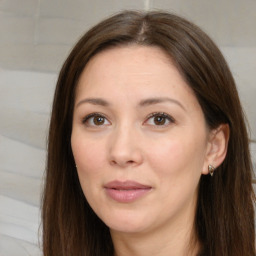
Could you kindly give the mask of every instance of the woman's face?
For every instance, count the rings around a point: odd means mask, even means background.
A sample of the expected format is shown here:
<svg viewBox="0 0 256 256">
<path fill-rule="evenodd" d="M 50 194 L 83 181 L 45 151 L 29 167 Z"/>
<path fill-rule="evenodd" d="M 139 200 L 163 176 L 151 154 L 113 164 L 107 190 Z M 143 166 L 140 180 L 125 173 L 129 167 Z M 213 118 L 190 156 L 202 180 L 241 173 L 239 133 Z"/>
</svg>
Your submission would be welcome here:
<svg viewBox="0 0 256 256">
<path fill-rule="evenodd" d="M 207 154 L 209 146 L 208 138 L 209 134 L 202 110 L 193 92 L 183 79 L 170 59 L 162 50 L 156 47 L 136 46 L 128 46 L 103 51 L 92 58 L 86 66 L 80 78 L 76 93 L 71 142 L 80 182 L 85 196 L 94 211 L 110 228 L 111 232 L 127 232 L 131 233 L 155 231 L 160 228 L 165 228 L 191 224 L 194 218 L 198 184 L 202 173 L 207 173 Z"/>
</svg>

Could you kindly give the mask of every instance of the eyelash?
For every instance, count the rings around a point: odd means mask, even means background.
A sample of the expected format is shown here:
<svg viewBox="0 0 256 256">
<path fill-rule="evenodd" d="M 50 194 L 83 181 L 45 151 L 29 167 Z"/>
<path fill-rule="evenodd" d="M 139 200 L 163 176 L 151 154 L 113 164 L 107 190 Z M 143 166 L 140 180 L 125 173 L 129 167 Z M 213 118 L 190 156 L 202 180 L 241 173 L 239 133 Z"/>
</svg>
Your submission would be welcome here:
<svg viewBox="0 0 256 256">
<path fill-rule="evenodd" d="M 158 124 L 160 125 L 155 124 L 155 126 L 157 126 L 161 127 L 166 126 L 170 123 L 175 123 L 175 122 L 174 118 L 169 115 L 169 114 L 162 112 L 156 112 L 152 113 L 147 117 L 146 122 L 152 118 L 161 117 L 159 118 L 164 118 L 165 122 L 166 122 L 167 119 L 169 123 L 167 124 Z"/>
<path fill-rule="evenodd" d="M 164 119 L 164 124 L 156 124 L 152 124 L 152 126 L 156 126 L 161 127 L 168 126 L 168 124 L 170 123 L 174 123 L 176 123 L 175 122 L 174 118 L 170 116 L 170 115 L 163 112 L 154 112 L 147 116 L 146 121 L 145 120 L 144 124 L 148 122 L 151 118 L 154 118 L 159 117 Z M 104 123 L 106 120 L 110 123 L 107 118 L 106 116 L 101 113 L 91 113 L 82 119 L 82 123 L 87 125 L 90 126 L 88 123 L 88 121 L 92 118 L 99 117 L 104 119 Z M 99 125 L 97 125 L 94 123 L 95 124 L 91 126 L 101 126 L 105 124 Z M 167 119 L 168 122 L 170 122 L 167 124 L 165 124 Z"/>
<path fill-rule="evenodd" d="M 106 119 L 107 121 L 107 117 L 101 113 L 92 113 L 88 115 L 82 119 L 82 123 L 84 124 L 88 123 L 88 122 L 91 118 L 100 117 L 98 118 L 103 118 L 105 122 Z M 95 126 L 97 126 L 96 123 Z M 100 126 L 99 124 L 98 126 Z"/>
</svg>

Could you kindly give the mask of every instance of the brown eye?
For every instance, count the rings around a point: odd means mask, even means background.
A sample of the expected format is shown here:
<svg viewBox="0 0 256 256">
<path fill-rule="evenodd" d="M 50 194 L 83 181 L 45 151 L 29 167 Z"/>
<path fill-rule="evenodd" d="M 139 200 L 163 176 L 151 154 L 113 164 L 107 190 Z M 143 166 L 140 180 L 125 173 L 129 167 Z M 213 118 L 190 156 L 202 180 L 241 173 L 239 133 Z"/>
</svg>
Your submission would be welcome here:
<svg viewBox="0 0 256 256">
<path fill-rule="evenodd" d="M 104 126 L 110 125 L 110 123 L 105 116 L 101 115 L 102 114 L 93 113 L 89 115 L 84 118 L 82 122 L 84 122 L 82 123 L 89 127 Z"/>
<path fill-rule="evenodd" d="M 154 120 L 155 125 L 164 125 L 166 122 L 166 117 L 162 116 L 156 116 L 155 115 Z"/>
<path fill-rule="evenodd" d="M 93 123 L 98 126 L 101 125 L 103 125 L 105 121 L 105 118 L 101 116 L 95 116 L 93 119 Z"/>
<path fill-rule="evenodd" d="M 167 126 L 171 124 L 171 123 L 175 123 L 175 120 L 169 115 L 165 113 L 157 112 L 159 113 L 154 113 L 150 114 L 146 121 L 145 120 L 145 125 L 156 126 Z"/>
</svg>

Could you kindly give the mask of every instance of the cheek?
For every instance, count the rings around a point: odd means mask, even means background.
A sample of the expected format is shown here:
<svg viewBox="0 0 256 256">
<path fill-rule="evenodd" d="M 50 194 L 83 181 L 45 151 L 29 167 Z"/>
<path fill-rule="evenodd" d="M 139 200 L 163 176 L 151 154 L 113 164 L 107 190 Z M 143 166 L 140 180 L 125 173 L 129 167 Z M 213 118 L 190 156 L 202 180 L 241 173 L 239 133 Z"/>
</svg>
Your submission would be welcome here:
<svg viewBox="0 0 256 256">
<path fill-rule="evenodd" d="M 152 143 L 151 144 L 147 153 L 148 157 L 148 161 L 157 166 L 162 167 L 166 166 L 167 168 L 167 163 L 173 165 L 177 164 L 180 160 L 180 158 L 184 156 L 184 147 L 180 140 L 176 139 L 172 139 L 164 138 L 166 139 L 156 141 Z"/>
<path fill-rule="evenodd" d="M 79 171 L 79 176 L 89 176 L 95 174 L 101 170 L 104 164 L 105 154 L 105 153 L 101 144 L 100 146 L 99 143 L 91 142 L 90 140 L 86 140 L 81 138 L 77 139 L 74 138 L 71 140 L 72 144 L 72 148 L 73 154 L 77 167 Z"/>
<path fill-rule="evenodd" d="M 204 146 L 202 140 L 197 140 L 180 136 L 173 139 L 166 139 L 161 142 L 155 142 L 150 148 L 148 152 L 148 158 L 151 166 L 156 170 L 158 175 L 168 176 L 178 178 L 176 177 L 192 174 L 190 175 L 196 174 L 200 175 L 202 168 L 204 160 Z"/>
<path fill-rule="evenodd" d="M 93 143 L 88 140 L 84 140 L 80 138 L 77 140 L 72 138 L 72 149 L 75 161 L 77 166 L 77 170 L 80 184 L 82 188 L 84 194 L 86 198 L 90 205 L 94 205 L 94 198 L 99 196 L 99 192 L 97 188 L 101 186 L 101 181 L 102 171 L 104 171 L 104 150 L 99 150 L 99 146 L 98 143 Z"/>
<path fill-rule="evenodd" d="M 198 145 L 191 143 L 187 140 L 178 139 L 166 141 L 160 146 L 155 145 L 154 150 L 151 151 L 149 158 L 151 159 L 150 165 L 154 172 L 155 177 L 158 182 L 156 183 L 160 193 L 163 206 L 168 214 L 172 215 L 174 209 L 179 210 L 185 205 L 191 205 L 197 194 L 197 189 L 201 174 L 201 169 L 203 164 L 202 157 L 202 148 Z"/>
</svg>

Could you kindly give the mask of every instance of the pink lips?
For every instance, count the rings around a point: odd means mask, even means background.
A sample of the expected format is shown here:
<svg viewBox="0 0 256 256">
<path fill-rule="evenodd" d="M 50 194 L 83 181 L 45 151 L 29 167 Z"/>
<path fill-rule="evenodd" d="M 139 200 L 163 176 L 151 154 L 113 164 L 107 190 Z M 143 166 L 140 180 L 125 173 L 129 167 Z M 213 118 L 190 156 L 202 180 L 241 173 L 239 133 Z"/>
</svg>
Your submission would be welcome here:
<svg viewBox="0 0 256 256">
<path fill-rule="evenodd" d="M 113 181 L 108 183 L 104 186 L 106 192 L 109 197 L 118 202 L 125 203 L 127 203 L 132 202 L 141 197 L 147 193 L 152 189 L 152 187 L 145 185 L 132 181 L 123 181 L 125 182 L 117 181 Z"/>
</svg>

